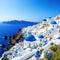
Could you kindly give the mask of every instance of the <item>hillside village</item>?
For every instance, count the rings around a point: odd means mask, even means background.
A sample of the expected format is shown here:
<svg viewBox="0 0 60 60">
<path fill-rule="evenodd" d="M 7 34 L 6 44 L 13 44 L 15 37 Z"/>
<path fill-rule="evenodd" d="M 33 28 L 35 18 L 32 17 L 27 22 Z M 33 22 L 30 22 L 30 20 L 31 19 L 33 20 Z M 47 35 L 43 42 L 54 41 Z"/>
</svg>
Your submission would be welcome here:
<svg viewBox="0 0 60 60">
<path fill-rule="evenodd" d="M 1 60 L 5 60 L 3 59 L 10 60 L 60 60 L 60 46 L 59 48 L 60 44 L 60 15 L 58 15 L 58 16 L 46 19 L 42 19 L 44 20 L 39 23 L 33 26 L 28 26 L 27 28 L 23 28 L 21 32 L 24 38 L 25 39 L 19 39 L 18 43 L 17 43 L 7 51 L 3 53 L 2 58 L 1 56 Z M 58 54 L 58 58 L 57 56 Z M 55 59 L 54 57 L 55 55 Z"/>
</svg>

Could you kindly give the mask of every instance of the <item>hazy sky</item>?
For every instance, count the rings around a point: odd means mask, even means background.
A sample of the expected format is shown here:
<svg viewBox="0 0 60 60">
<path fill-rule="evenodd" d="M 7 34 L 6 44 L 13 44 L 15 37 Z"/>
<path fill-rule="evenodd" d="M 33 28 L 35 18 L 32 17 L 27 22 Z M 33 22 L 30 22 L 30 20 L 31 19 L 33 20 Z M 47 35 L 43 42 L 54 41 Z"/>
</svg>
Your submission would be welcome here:
<svg viewBox="0 0 60 60">
<path fill-rule="evenodd" d="M 20 20 L 34 21 L 39 21 L 44 18 L 50 17 L 51 16 L 55 16 L 59 14 L 60 12 L 60 0 L 0 0 L 0 21 L 13 20 L 15 19 Z"/>
</svg>

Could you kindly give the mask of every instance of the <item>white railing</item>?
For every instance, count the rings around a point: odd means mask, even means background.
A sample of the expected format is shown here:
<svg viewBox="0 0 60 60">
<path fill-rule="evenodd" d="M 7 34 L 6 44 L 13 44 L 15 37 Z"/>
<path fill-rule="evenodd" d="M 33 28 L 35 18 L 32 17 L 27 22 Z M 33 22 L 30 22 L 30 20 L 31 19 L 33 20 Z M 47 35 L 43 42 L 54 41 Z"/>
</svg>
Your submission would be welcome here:
<svg viewBox="0 0 60 60">
<path fill-rule="evenodd" d="M 3 58 L 5 54 L 9 53 L 11 52 L 7 51 L 3 53 L 1 59 L 0 57 L 0 60 L 2 60 L 2 58 Z"/>
<path fill-rule="evenodd" d="M 32 50 L 34 51 L 27 51 L 27 53 L 20 57 L 17 57 L 10 60 L 25 60 L 29 58 L 30 57 L 35 54 L 36 50 Z"/>
</svg>

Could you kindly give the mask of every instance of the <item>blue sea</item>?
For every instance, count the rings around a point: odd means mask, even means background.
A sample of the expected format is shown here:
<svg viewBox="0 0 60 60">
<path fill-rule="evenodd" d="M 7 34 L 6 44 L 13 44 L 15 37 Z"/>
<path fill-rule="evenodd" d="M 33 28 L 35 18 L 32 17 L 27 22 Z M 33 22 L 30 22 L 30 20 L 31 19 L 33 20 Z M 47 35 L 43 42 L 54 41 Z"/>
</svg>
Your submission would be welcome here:
<svg viewBox="0 0 60 60">
<path fill-rule="evenodd" d="M 24 24 L 10 24 L 0 23 L 0 45 L 3 44 L 5 44 L 5 48 L 9 47 L 8 46 L 8 42 L 10 41 L 3 38 L 5 36 L 11 36 L 17 33 L 19 29 L 25 27 L 35 25 L 35 23 L 32 23 L 28 24 L 30 23 Z M 1 56 L 4 51 L 3 52 L 1 45 L 0 48 L 0 58 Z"/>
<path fill-rule="evenodd" d="M 30 23 L 24 24 L 10 24 L 0 23 L 0 44 L 4 44 L 7 45 L 8 41 L 9 40 L 6 40 L 2 37 L 7 36 L 11 36 L 17 33 L 19 29 L 25 27 L 34 25 L 34 23 L 28 24 Z"/>
<path fill-rule="evenodd" d="M 19 31 L 18 30 L 18 29 L 24 27 L 22 24 L 22 26 L 19 24 L 6 24 L 0 23 L 0 44 L 4 44 L 7 45 L 8 41 L 7 39 L 6 41 L 3 37 L 6 35 L 7 36 L 11 36 Z"/>
</svg>

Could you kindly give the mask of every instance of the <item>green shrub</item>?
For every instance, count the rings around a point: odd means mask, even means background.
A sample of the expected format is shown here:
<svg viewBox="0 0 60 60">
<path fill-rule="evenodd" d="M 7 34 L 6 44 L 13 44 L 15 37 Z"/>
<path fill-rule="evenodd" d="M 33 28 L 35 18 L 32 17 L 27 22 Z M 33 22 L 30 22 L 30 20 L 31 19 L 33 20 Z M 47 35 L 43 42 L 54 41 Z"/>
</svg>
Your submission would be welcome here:
<svg viewBox="0 0 60 60">
<path fill-rule="evenodd" d="M 50 45 L 54 45 L 53 41 Z"/>
<path fill-rule="evenodd" d="M 41 52 L 45 49 L 41 49 L 40 52 L 41 55 L 43 53 Z"/>
<path fill-rule="evenodd" d="M 57 50 L 57 46 L 52 46 L 50 49 L 54 52 L 58 51 Z"/>
<path fill-rule="evenodd" d="M 60 45 L 54 45 L 56 46 L 52 46 L 50 49 L 54 52 L 52 52 L 52 56 L 50 60 L 56 60 L 60 60 Z M 46 57 L 47 53 L 45 53 L 45 59 L 48 60 L 50 59 L 48 59 Z"/>
<path fill-rule="evenodd" d="M 7 56 L 4 56 L 3 60 L 8 60 Z"/>
</svg>

